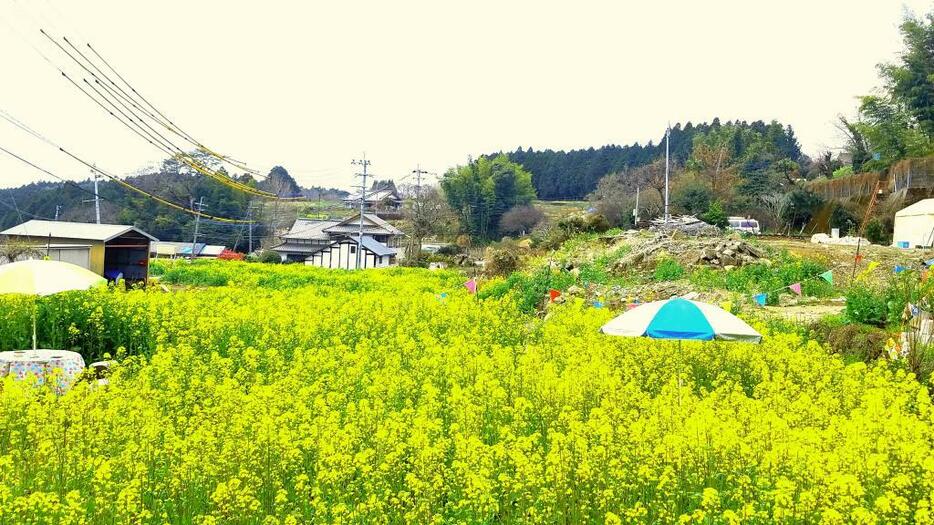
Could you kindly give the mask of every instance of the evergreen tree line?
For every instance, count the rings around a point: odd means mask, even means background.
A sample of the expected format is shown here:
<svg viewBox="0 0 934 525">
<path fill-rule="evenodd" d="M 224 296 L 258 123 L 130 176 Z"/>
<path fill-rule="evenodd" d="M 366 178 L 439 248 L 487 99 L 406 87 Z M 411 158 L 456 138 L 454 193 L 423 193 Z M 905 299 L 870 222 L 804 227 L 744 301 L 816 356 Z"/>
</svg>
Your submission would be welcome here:
<svg viewBox="0 0 934 525">
<path fill-rule="evenodd" d="M 648 164 L 665 155 L 664 132 L 660 141 L 643 145 L 636 143 L 629 145 L 608 145 L 603 147 L 566 151 L 522 149 L 506 153 L 508 159 L 521 165 L 532 174 L 532 182 L 539 198 L 545 200 L 581 200 L 595 190 L 600 179 L 609 174 L 622 172 Z M 671 128 L 670 141 L 670 154 L 673 165 L 685 165 L 692 155 L 695 137 L 724 127 L 737 128 L 748 131 L 750 135 L 766 137 L 776 156 L 798 162 L 803 155 L 792 128 L 773 121 L 769 123 L 760 120 L 752 122 L 741 121 L 722 123 L 718 117 L 710 123 L 675 125 Z M 734 157 L 742 156 L 751 144 L 740 136 L 736 139 Z"/>
</svg>

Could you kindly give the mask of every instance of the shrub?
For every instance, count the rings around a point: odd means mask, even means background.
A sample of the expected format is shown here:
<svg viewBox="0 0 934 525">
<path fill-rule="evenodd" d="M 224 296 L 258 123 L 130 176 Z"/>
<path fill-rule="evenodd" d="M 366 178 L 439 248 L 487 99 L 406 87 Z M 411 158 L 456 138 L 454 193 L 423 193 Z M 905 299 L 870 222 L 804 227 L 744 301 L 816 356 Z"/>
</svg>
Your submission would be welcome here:
<svg viewBox="0 0 934 525">
<path fill-rule="evenodd" d="M 844 316 L 832 316 L 817 321 L 810 326 L 810 335 L 820 341 L 827 343 L 832 350 L 846 357 L 850 357 L 865 362 L 871 362 L 882 356 L 885 343 L 889 336 L 887 332 L 880 328 L 864 324 L 850 324 L 848 317 Z"/>
<path fill-rule="evenodd" d="M 601 213 L 589 213 L 585 222 L 585 231 L 589 232 L 602 233 L 608 231 L 611 227 L 609 220 Z"/>
<path fill-rule="evenodd" d="M 878 218 L 873 217 L 866 225 L 865 234 L 866 239 L 875 244 L 881 244 L 885 245 L 890 243 L 889 234 L 886 230 L 882 221 Z"/>
<path fill-rule="evenodd" d="M 855 234 L 859 223 L 858 219 L 852 212 L 842 205 L 837 205 L 833 210 L 830 217 L 829 222 L 830 227 L 835 228 L 839 228 L 842 235 Z"/>
<path fill-rule="evenodd" d="M 282 262 L 281 255 L 277 252 L 273 250 L 263 250 L 257 254 L 257 261 L 261 263 L 273 264 L 277 264 Z"/>
<path fill-rule="evenodd" d="M 654 271 L 653 277 L 655 281 L 670 281 L 680 279 L 684 274 L 684 268 L 675 260 L 671 258 L 663 258 L 658 262 Z"/>
<path fill-rule="evenodd" d="M 519 249 L 515 242 L 510 240 L 502 241 L 498 246 L 492 246 L 487 249 L 487 253 L 485 259 L 485 273 L 492 276 L 507 276 L 517 270 L 520 262 Z"/>
<path fill-rule="evenodd" d="M 499 229 L 502 234 L 509 235 L 525 235 L 530 231 L 545 218 L 544 213 L 539 209 L 531 205 L 520 205 L 512 208 L 505 213 L 500 220 Z"/>
<path fill-rule="evenodd" d="M 854 171 L 852 166 L 848 165 L 849 166 L 845 166 L 835 169 L 832 174 L 832 179 L 837 179 L 853 175 Z"/>
<path fill-rule="evenodd" d="M 435 253 L 440 256 L 452 256 L 464 253 L 464 248 L 455 244 L 445 244 L 438 248 L 438 249 Z"/>
<path fill-rule="evenodd" d="M 225 248 L 218 256 L 217 259 L 221 260 L 225 260 L 242 261 L 245 259 L 245 254 L 238 252 L 233 251 Z"/>
<path fill-rule="evenodd" d="M 718 201 L 714 201 L 710 206 L 707 212 L 700 217 L 703 220 L 709 224 L 722 228 L 728 227 L 729 223 L 728 218 L 723 209 L 722 204 Z"/>
<path fill-rule="evenodd" d="M 853 323 L 860 323 L 879 326 L 884 326 L 888 316 L 887 302 L 884 295 L 866 286 L 851 286 L 846 295 L 846 301 L 845 314 L 848 320 Z"/>
</svg>

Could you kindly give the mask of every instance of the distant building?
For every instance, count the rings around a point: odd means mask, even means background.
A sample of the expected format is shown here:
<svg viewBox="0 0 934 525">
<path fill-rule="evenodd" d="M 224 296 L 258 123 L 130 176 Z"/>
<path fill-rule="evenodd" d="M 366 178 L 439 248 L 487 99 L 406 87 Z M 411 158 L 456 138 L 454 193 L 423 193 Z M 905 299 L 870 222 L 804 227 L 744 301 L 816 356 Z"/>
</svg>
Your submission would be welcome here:
<svg viewBox="0 0 934 525">
<path fill-rule="evenodd" d="M 328 268 L 356 269 L 360 215 L 356 215 L 343 220 L 297 219 L 289 231 L 280 237 L 281 243 L 272 249 L 280 254 L 285 262 L 303 262 L 304 264 Z M 361 267 L 365 269 L 391 266 L 397 263 L 398 251 L 403 233 L 389 223 L 373 214 L 364 214 L 363 240 L 359 244 L 363 251 L 361 258 Z"/>
<path fill-rule="evenodd" d="M 29 242 L 39 250 L 48 253 L 49 258 L 79 265 L 112 280 L 122 278 L 128 283 L 145 282 L 148 277 L 148 263 L 151 243 L 159 240 L 143 231 L 130 225 L 120 225 L 37 220 L 31 220 L 0 233 L 7 240 L 17 240 Z"/>
<path fill-rule="evenodd" d="M 400 209 L 403 201 L 392 179 L 382 181 L 374 181 L 370 189 L 365 192 L 364 203 L 364 209 L 369 212 L 386 211 L 396 211 Z M 343 201 L 348 207 L 358 209 L 360 204 L 361 193 L 358 192 L 343 199 Z"/>
<path fill-rule="evenodd" d="M 150 256 L 158 258 L 185 258 L 190 257 L 192 250 L 192 242 L 159 241 L 152 243 L 150 250 Z M 205 243 L 194 243 L 195 258 L 216 258 L 227 248 L 222 245 L 209 245 Z"/>
</svg>

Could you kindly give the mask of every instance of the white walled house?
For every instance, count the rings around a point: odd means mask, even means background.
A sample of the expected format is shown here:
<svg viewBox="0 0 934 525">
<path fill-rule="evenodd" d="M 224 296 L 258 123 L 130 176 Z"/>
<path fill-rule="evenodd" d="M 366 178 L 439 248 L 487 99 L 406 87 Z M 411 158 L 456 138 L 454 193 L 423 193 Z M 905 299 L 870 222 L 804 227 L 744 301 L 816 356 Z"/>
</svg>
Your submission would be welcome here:
<svg viewBox="0 0 934 525">
<path fill-rule="evenodd" d="M 343 220 L 297 219 L 289 231 L 281 237 L 281 243 L 271 249 L 278 252 L 286 262 L 302 262 L 307 265 L 340 269 L 357 269 L 357 255 L 360 226 L 360 213 Z M 398 249 L 403 233 L 389 223 L 373 214 L 364 214 L 363 238 L 360 243 L 362 251 L 360 265 L 362 269 L 392 266 L 397 263 Z"/>
<path fill-rule="evenodd" d="M 306 258 L 305 264 L 319 267 L 341 269 L 356 269 L 358 244 L 356 236 L 344 238 L 334 242 Z M 360 264 L 363 269 L 388 267 L 396 265 L 396 248 L 390 248 L 368 236 L 364 236 L 361 244 L 362 254 Z"/>
</svg>

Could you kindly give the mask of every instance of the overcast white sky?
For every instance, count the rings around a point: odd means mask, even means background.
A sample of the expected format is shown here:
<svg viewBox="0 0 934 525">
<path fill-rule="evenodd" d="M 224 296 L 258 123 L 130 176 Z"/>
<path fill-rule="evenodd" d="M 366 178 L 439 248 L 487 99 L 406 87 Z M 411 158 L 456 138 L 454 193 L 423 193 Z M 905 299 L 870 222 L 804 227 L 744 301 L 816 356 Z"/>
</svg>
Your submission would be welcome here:
<svg viewBox="0 0 934 525">
<path fill-rule="evenodd" d="M 439 173 L 472 155 L 522 147 L 565 149 L 658 140 L 667 121 L 776 119 L 792 125 L 808 154 L 840 144 L 833 122 L 837 114 L 853 112 L 857 97 L 878 85 L 875 64 L 891 59 L 901 45 L 897 27 L 906 9 L 921 13 L 934 8 L 933 2 L 913 0 L 753 0 L 585 1 L 429 1 L 253 2 L 161 0 L 157 2 L 32 0 L 0 0 L 0 50 L 4 72 L 0 84 L 0 108 L 99 166 L 124 175 L 159 159 L 159 153 L 119 124 L 69 84 L 37 51 L 79 79 L 85 75 L 37 32 L 39 28 L 91 44 L 151 102 L 201 142 L 265 171 L 277 163 L 286 167 L 301 184 L 346 187 L 353 183 L 350 161 L 365 152 L 378 176 L 400 178 L 417 165 Z M 0 120 L 0 144 L 68 178 L 87 178 L 88 171 L 41 142 Z M 50 178 L 0 154 L 0 187 Z"/>
</svg>

